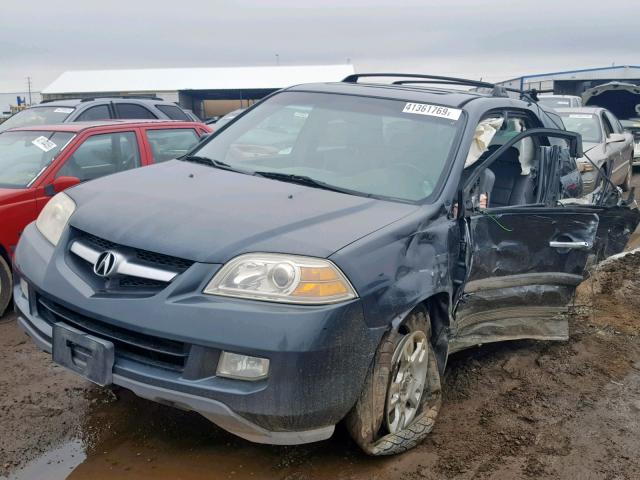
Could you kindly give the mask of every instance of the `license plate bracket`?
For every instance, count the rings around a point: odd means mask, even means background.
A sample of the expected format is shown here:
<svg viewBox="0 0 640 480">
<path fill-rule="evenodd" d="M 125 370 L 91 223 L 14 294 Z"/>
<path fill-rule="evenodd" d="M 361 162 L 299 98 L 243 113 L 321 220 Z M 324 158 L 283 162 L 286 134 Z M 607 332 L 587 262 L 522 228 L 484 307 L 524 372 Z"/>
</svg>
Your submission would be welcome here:
<svg viewBox="0 0 640 480">
<path fill-rule="evenodd" d="M 52 357 L 54 362 L 86 378 L 92 382 L 102 386 L 111 384 L 114 361 L 114 346 L 112 342 L 90 335 L 58 321 L 53 327 Z"/>
</svg>

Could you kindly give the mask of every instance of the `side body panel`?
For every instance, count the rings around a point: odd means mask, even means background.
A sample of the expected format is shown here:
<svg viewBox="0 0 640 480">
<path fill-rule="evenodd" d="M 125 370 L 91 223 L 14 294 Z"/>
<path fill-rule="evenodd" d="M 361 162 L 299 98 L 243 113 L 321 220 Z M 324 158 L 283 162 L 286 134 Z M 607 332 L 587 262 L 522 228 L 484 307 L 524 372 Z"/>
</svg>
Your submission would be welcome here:
<svg viewBox="0 0 640 480">
<path fill-rule="evenodd" d="M 473 216 L 469 219 L 469 235 L 472 249 L 471 262 L 464 291 L 456 307 L 454 333 L 449 351 L 455 351 L 477 344 L 524 338 L 560 340 L 568 338 L 568 326 L 565 314 L 576 287 L 583 280 L 583 273 L 591 247 L 596 239 L 598 216 L 593 213 L 579 213 L 560 208 L 533 208 L 501 213 L 486 213 Z M 584 243 L 584 247 L 555 248 L 551 242 Z"/>
</svg>

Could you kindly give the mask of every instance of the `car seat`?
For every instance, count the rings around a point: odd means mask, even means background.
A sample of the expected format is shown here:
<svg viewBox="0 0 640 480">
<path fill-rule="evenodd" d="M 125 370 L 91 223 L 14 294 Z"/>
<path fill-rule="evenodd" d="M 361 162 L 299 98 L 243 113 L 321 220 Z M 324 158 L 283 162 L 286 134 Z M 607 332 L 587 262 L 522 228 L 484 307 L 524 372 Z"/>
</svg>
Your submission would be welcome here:
<svg viewBox="0 0 640 480">
<path fill-rule="evenodd" d="M 493 190 L 490 197 L 490 207 L 497 207 L 529 204 L 533 203 L 535 199 L 535 179 L 533 174 L 522 175 L 522 168 L 519 159 L 519 151 L 514 147 L 510 147 L 489 167 L 495 175 L 495 180 Z M 491 149 L 497 149 L 499 146 L 490 147 L 488 154 L 491 155 Z"/>
</svg>

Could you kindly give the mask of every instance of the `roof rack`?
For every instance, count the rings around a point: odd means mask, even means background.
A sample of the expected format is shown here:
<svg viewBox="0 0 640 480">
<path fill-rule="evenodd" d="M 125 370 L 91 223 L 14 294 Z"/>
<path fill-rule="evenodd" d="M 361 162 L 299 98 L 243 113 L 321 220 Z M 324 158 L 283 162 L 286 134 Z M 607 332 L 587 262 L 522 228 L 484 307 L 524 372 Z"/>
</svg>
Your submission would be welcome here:
<svg viewBox="0 0 640 480">
<path fill-rule="evenodd" d="M 501 97 L 508 97 L 507 91 L 519 93 L 521 98 L 525 98 L 537 101 L 536 95 L 536 91 L 527 92 L 517 89 L 510 88 L 486 82 L 454 77 L 419 74 L 391 73 L 363 73 L 361 74 L 353 74 L 344 78 L 341 82 L 350 83 L 357 83 L 360 78 L 379 77 L 407 78 L 412 79 L 420 79 L 418 80 L 398 80 L 391 83 L 395 85 L 414 84 L 431 84 L 452 85 L 469 86 L 479 88 L 486 88 L 491 89 L 492 96 Z"/>
<path fill-rule="evenodd" d="M 81 102 L 85 102 L 92 101 L 98 99 L 109 99 L 113 98 L 118 99 L 132 99 L 145 100 L 164 101 L 163 99 L 154 95 L 147 96 L 143 95 L 99 95 L 99 96 L 83 98 L 82 97 Z"/>
<path fill-rule="evenodd" d="M 41 101 L 40 104 L 62 101 L 73 100 L 79 100 L 81 103 L 86 102 L 93 101 L 97 99 L 129 99 L 161 101 L 166 101 L 161 98 L 154 95 L 147 96 L 143 95 L 97 95 L 99 96 L 85 97 L 72 97 L 66 98 L 46 99 Z"/>
</svg>

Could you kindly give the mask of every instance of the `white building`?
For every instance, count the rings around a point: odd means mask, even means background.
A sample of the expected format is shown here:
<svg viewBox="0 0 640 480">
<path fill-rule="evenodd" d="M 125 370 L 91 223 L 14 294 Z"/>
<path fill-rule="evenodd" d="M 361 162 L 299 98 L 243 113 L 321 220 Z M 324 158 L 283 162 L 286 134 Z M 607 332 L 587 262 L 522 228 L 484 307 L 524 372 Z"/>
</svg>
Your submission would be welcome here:
<svg viewBox="0 0 640 480">
<path fill-rule="evenodd" d="M 156 96 L 179 104 L 185 108 L 191 109 L 202 118 L 223 114 L 235 109 L 245 107 L 257 100 L 279 89 L 301 83 L 340 81 L 354 72 L 353 64 L 339 65 L 285 66 L 207 68 L 179 68 L 69 71 L 64 73 L 42 91 L 43 100 L 51 100 L 69 98 L 86 98 L 102 96 Z"/>
</svg>

